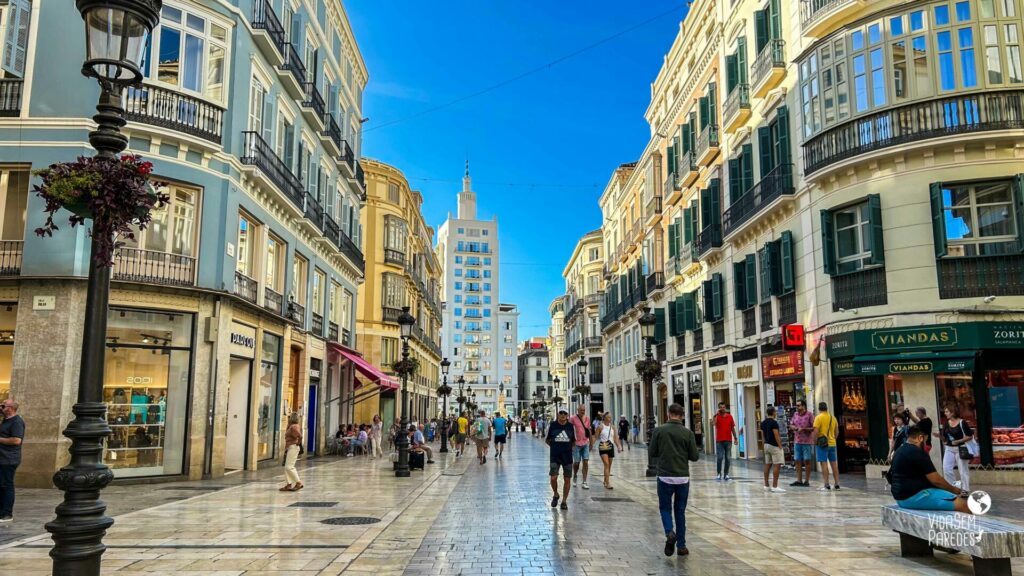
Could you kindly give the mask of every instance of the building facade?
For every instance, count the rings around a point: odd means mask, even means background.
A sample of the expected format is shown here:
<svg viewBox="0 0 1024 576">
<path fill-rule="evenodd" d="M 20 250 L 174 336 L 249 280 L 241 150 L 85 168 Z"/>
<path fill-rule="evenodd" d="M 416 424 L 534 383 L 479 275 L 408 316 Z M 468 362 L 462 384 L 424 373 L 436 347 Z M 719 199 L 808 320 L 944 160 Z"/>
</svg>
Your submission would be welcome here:
<svg viewBox="0 0 1024 576">
<path fill-rule="evenodd" d="M 564 296 L 558 296 L 550 303 L 548 308 L 551 319 L 551 324 L 548 330 L 549 363 L 553 377 L 558 377 L 560 382 L 567 382 L 566 377 L 565 343 L 564 322 L 565 311 Z"/>
<path fill-rule="evenodd" d="M 563 300 L 565 307 L 564 325 L 566 374 L 565 385 L 572 408 L 581 403 L 586 403 L 588 414 L 605 411 L 605 393 L 604 368 L 605 356 L 600 323 L 600 305 L 604 295 L 603 270 L 604 266 L 602 232 L 598 229 L 584 235 L 577 244 L 563 272 L 566 290 Z M 583 386 L 589 386 L 590 393 L 586 395 L 578 394 L 576 390 L 584 390 Z"/>
<path fill-rule="evenodd" d="M 490 413 L 503 407 L 499 402 L 505 391 L 513 389 L 518 381 L 516 374 L 516 342 L 518 323 L 518 309 L 513 305 L 499 304 L 499 247 L 497 218 L 486 221 L 477 218 L 476 194 L 472 189 L 468 161 L 461 191 L 458 196 L 458 212 L 454 218 L 450 213 L 439 229 L 436 251 L 444 271 L 442 293 L 443 302 L 442 343 L 443 355 L 451 360 L 450 379 L 456 382 L 461 376 L 477 393 L 477 404 Z"/>
<path fill-rule="evenodd" d="M 417 191 L 411 190 L 403 174 L 397 168 L 376 160 L 364 159 L 367 191 L 367 201 L 362 213 L 367 281 L 360 287 L 357 317 L 358 327 L 357 344 L 365 358 L 393 376 L 391 382 L 399 382 L 391 367 L 401 356 L 402 343 L 397 319 L 406 305 L 416 320 L 409 343 L 411 357 L 418 361 L 419 369 L 409 382 L 410 421 L 436 417 L 438 411 L 436 390 L 440 383 L 441 269 L 433 250 L 434 230 L 425 223 L 422 213 L 423 196 Z M 369 423 L 374 414 L 380 414 L 386 426 L 401 416 L 400 392 L 390 387 L 371 387 L 354 399 L 355 421 Z"/>
<path fill-rule="evenodd" d="M 322 447 L 325 432 L 345 420 L 341 410 L 326 400 L 352 395 L 354 369 L 347 357 L 354 342 L 356 293 L 364 275 L 359 218 L 364 192 L 359 156 L 361 95 L 368 76 L 341 3 L 245 2 L 237 6 L 167 1 L 147 53 L 142 87 L 124 91 L 129 151 L 152 161 L 154 178 L 170 196 L 170 203 L 154 212 L 152 225 L 116 250 L 112 275 L 104 389 L 111 429 L 102 458 L 118 478 L 148 476 L 197 478 L 279 463 L 287 415 L 301 414 L 309 451 Z M 44 219 L 42 200 L 29 193 L 33 170 L 93 153 L 86 140 L 98 94 L 96 82 L 79 75 L 85 41 L 79 13 L 68 5 L 19 2 L 4 10 L 7 34 L 0 117 L 4 218 L 2 298 L 4 302 L 3 394 L 18 399 L 28 428 L 19 483 L 50 487 L 53 472 L 67 462 L 69 441 L 62 436 L 77 390 L 89 249 L 86 231 L 64 226 L 49 239 L 31 233 Z"/>
<path fill-rule="evenodd" d="M 519 345 L 517 358 L 518 374 L 517 397 L 520 415 L 524 411 L 531 413 L 530 406 L 542 398 L 550 402 L 556 397 L 567 398 L 555 388 L 550 362 L 550 351 L 543 338 L 534 338 L 523 342 Z"/>
</svg>

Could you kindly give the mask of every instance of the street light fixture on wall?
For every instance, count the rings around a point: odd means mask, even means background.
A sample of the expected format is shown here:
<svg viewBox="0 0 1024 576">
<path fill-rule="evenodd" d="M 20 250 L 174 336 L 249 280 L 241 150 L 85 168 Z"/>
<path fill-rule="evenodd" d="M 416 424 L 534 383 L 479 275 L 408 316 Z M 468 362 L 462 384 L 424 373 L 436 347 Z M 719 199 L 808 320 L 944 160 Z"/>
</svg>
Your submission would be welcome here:
<svg viewBox="0 0 1024 576">
<path fill-rule="evenodd" d="M 447 399 L 451 392 L 451 388 L 448 384 L 448 376 L 451 362 L 446 357 L 441 360 L 440 366 L 443 377 L 443 382 L 439 392 L 441 392 L 443 399 L 442 424 L 441 446 L 440 453 L 446 453 L 449 451 L 447 445 L 449 416 L 447 412 Z"/>
<path fill-rule="evenodd" d="M 94 237 L 91 248 L 77 398 L 72 410 L 75 417 L 63 432 L 71 441 L 69 463 L 54 474 L 53 483 L 64 492 L 64 500 L 56 509 L 56 518 L 45 525 L 55 543 L 49 554 L 53 560 L 53 573 L 65 576 L 98 575 L 105 546 L 101 540 L 114 521 L 105 515 L 106 507 L 99 494 L 113 480 L 113 474 L 103 462 L 104 440 L 111 432 L 105 416 L 106 406 L 102 397 L 110 279 L 110 267 L 98 265 L 100 244 Z M 89 133 L 89 141 L 100 157 L 115 158 L 127 148 L 128 138 L 119 130 L 126 124 L 121 91 L 142 81 L 142 60 L 151 32 L 157 26 L 162 5 L 161 0 L 77 0 L 76 5 L 85 24 L 86 40 L 86 57 L 81 70 L 83 75 L 98 80 L 101 91 L 94 120 L 98 128 Z"/>
<path fill-rule="evenodd" d="M 648 306 L 638 321 L 641 331 L 641 335 L 645 344 L 645 367 L 653 362 L 652 346 L 655 336 L 657 318 Z M 655 376 L 653 370 L 642 370 L 644 406 L 646 429 L 646 440 L 649 445 L 654 426 L 652 387 Z M 648 453 L 648 461 L 646 476 L 651 477 L 656 475 L 656 470 L 653 460 Z"/>
<path fill-rule="evenodd" d="M 401 410 L 400 429 L 396 439 L 396 445 L 398 453 L 398 462 L 395 471 L 395 477 L 410 477 L 409 458 L 409 447 L 408 428 L 409 424 L 408 379 L 410 372 L 407 368 L 400 372 L 402 385 L 401 396 Z M 397 320 L 400 327 L 400 333 L 402 341 L 402 364 L 408 364 L 409 356 L 409 342 L 416 319 L 409 313 L 410 307 L 404 306 Z"/>
</svg>

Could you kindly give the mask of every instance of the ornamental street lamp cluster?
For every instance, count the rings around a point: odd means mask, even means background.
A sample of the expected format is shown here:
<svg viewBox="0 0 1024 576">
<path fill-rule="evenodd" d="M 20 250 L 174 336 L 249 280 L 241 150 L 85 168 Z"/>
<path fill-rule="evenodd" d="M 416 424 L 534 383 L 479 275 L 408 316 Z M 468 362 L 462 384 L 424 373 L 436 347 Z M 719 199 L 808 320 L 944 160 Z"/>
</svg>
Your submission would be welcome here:
<svg viewBox="0 0 1024 576">
<path fill-rule="evenodd" d="M 648 306 L 638 321 L 645 346 L 645 361 L 653 360 L 652 345 L 655 337 L 656 317 Z M 653 401 L 651 388 L 655 377 L 649 372 L 645 371 L 642 375 L 643 379 L 645 404 L 646 440 L 649 445 L 654 426 Z M 656 476 L 656 466 L 648 451 L 648 462 L 645 476 L 650 477 Z"/>
<path fill-rule="evenodd" d="M 410 477 L 409 458 L 409 444 L 408 431 L 409 423 L 408 382 L 409 370 L 404 368 L 401 372 L 401 416 L 398 434 L 396 440 L 396 446 L 398 453 L 398 461 L 395 470 L 395 477 Z M 410 308 L 405 305 L 397 320 L 399 324 L 402 343 L 402 363 L 407 366 L 409 357 L 409 340 L 412 335 L 412 330 L 416 320 L 409 312 Z"/>
<path fill-rule="evenodd" d="M 441 444 L 440 453 L 445 453 L 449 452 L 447 444 L 449 416 L 447 410 L 447 400 L 452 390 L 448 383 L 448 376 L 451 363 L 446 356 L 440 363 L 443 379 L 443 383 L 439 390 L 443 398 L 443 404 L 441 428 Z"/>
</svg>

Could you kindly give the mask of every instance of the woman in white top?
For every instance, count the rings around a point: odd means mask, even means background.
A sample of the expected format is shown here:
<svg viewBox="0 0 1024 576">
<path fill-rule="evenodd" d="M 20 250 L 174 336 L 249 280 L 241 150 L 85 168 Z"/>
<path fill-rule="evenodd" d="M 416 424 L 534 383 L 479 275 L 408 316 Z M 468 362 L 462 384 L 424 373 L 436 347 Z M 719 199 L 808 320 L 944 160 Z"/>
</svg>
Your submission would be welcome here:
<svg viewBox="0 0 1024 576">
<path fill-rule="evenodd" d="M 373 422 L 370 433 L 371 439 L 371 458 L 378 456 L 383 457 L 382 440 L 382 422 L 379 415 L 374 415 Z"/>
<path fill-rule="evenodd" d="M 621 450 L 621 442 L 616 432 L 612 419 L 611 412 L 605 412 L 602 422 L 598 425 L 596 433 L 599 454 L 604 466 L 604 485 L 606 489 L 613 489 L 610 483 L 611 470 L 616 446 Z"/>
</svg>

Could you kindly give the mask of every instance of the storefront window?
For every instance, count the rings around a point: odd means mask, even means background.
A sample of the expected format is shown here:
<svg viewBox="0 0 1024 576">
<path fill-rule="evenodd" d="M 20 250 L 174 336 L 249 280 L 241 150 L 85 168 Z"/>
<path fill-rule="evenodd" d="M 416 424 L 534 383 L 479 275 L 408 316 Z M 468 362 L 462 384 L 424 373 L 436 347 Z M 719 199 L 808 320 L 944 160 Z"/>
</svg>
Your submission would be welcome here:
<svg viewBox="0 0 1024 576">
<path fill-rule="evenodd" d="M 841 389 L 842 415 L 840 422 L 843 428 L 845 463 L 849 470 L 858 470 L 868 463 L 870 458 L 869 443 L 869 430 L 867 406 L 867 384 L 865 378 L 842 378 L 839 380 Z"/>
<path fill-rule="evenodd" d="M 116 477 L 148 476 L 182 473 L 186 428 L 186 410 L 189 397 L 193 315 L 143 310 L 110 309 L 108 320 L 103 399 L 107 404 L 107 421 L 113 432 L 106 440 L 104 463 L 114 470 Z"/>
<path fill-rule="evenodd" d="M 17 309 L 17 304 L 12 303 L 8 304 L 0 304 L 0 401 L 5 400 L 10 396 L 10 389 L 12 369 L 13 352 L 15 340 L 15 332 Z"/>
<path fill-rule="evenodd" d="M 276 335 L 264 332 L 263 339 L 258 416 L 258 443 L 257 458 L 262 460 L 276 457 L 276 447 L 278 426 L 277 409 L 278 404 L 277 393 L 280 374 L 281 337 Z"/>
<path fill-rule="evenodd" d="M 988 370 L 986 374 L 986 382 L 991 405 L 993 464 L 998 467 L 1024 468 L 1024 404 L 1024 370 Z"/>
<path fill-rule="evenodd" d="M 950 402 L 959 408 L 960 416 L 972 430 L 977 431 L 977 421 L 976 406 L 972 382 L 972 372 L 967 372 L 955 373 L 936 374 L 935 379 L 938 391 L 939 407 L 939 415 L 938 426 L 945 425 L 946 419 L 942 409 Z M 974 464 L 979 463 L 979 459 L 975 457 Z"/>
<path fill-rule="evenodd" d="M 897 407 L 905 404 L 903 393 L 903 383 L 902 376 L 890 374 L 885 376 L 886 410 L 887 415 L 886 426 L 890 440 L 892 438 L 893 426 L 893 418 L 897 411 Z M 913 421 L 903 423 L 908 426 L 913 425 Z M 905 410 L 911 408 L 904 406 Z"/>
</svg>

